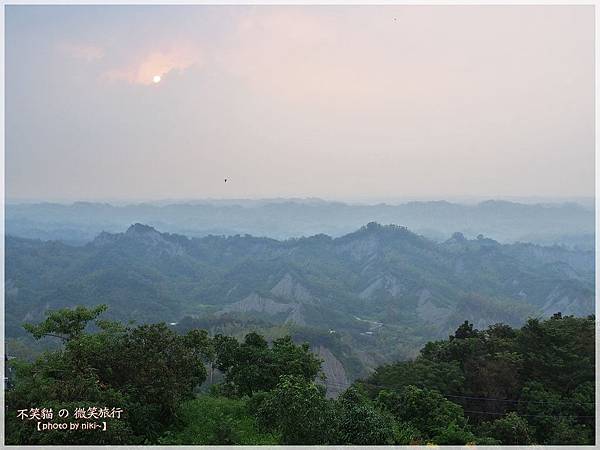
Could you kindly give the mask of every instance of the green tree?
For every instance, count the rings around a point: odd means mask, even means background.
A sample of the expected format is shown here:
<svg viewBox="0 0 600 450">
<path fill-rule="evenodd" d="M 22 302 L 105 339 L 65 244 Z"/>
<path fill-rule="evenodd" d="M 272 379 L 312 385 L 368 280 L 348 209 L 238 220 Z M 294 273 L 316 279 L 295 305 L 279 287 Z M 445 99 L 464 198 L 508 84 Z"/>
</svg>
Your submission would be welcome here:
<svg viewBox="0 0 600 450">
<path fill-rule="evenodd" d="M 413 385 L 422 388 L 427 388 L 450 394 L 460 394 L 465 378 L 459 364 L 455 361 L 448 362 L 442 361 L 434 361 L 420 357 L 413 361 L 403 361 L 378 367 L 368 380 L 362 383 L 368 391 L 373 394 L 380 390 L 379 386 L 383 386 L 395 389 L 400 389 L 409 385 Z"/>
<path fill-rule="evenodd" d="M 545 386 L 562 394 L 567 394 L 575 389 L 579 384 L 595 381 L 595 331 L 594 320 L 590 318 L 578 318 L 571 316 L 554 315 L 551 319 L 544 321 L 536 319 L 530 319 L 522 329 L 517 339 L 519 350 L 524 358 L 523 375 L 529 380 L 536 380 L 543 382 Z"/>
<path fill-rule="evenodd" d="M 82 334 L 89 322 L 95 319 L 101 314 L 107 310 L 107 305 L 100 305 L 91 309 L 82 306 L 78 306 L 72 309 L 66 308 L 47 312 L 47 316 L 45 320 L 38 324 L 24 324 L 23 327 L 36 339 L 40 339 L 44 337 L 55 337 L 67 341 L 78 337 Z"/>
<path fill-rule="evenodd" d="M 332 433 L 332 425 L 334 421 L 334 410 L 332 402 L 325 397 L 325 391 L 323 387 L 298 375 L 283 375 L 278 383 L 272 391 L 260 395 L 254 410 L 262 429 L 275 431 L 280 434 L 283 444 L 306 445 L 316 445 L 330 443 L 333 438 Z"/>
<path fill-rule="evenodd" d="M 386 389 L 400 392 L 409 385 L 438 390 L 455 403 L 463 407 L 472 424 L 481 424 L 481 430 L 488 430 L 491 424 L 483 421 L 492 416 L 505 416 L 497 425 L 496 433 L 506 432 L 509 423 L 516 426 L 524 421 L 527 425 L 529 440 L 540 444 L 583 443 L 592 444 L 594 439 L 595 391 L 594 316 L 580 318 L 556 314 L 547 320 L 531 319 L 519 330 L 503 324 L 495 324 L 482 331 L 477 330 L 468 322 L 463 323 L 448 340 L 427 343 L 414 361 L 391 364 L 377 369 L 363 384 L 373 398 Z M 424 430 L 418 419 L 428 416 L 425 410 L 412 413 L 415 419 L 410 421 L 419 432 L 422 440 L 433 439 L 433 430 Z M 446 437 L 442 438 L 442 427 L 438 429 L 438 440 L 446 442 L 449 436 L 455 435 L 453 426 L 444 431 Z M 488 433 L 476 439 L 477 444 L 499 440 Z M 387 407 L 394 412 L 394 401 L 388 400 Z M 519 414 L 520 421 L 506 414 L 511 412 Z M 514 438 L 525 442 L 522 434 Z M 406 420 L 396 413 L 400 421 Z M 457 423 L 459 429 L 467 429 Z M 515 432 L 524 429 L 516 427 Z"/>
<path fill-rule="evenodd" d="M 399 391 L 382 390 L 378 395 L 377 402 L 384 409 L 390 412 L 399 422 L 409 424 L 420 432 L 422 438 L 428 442 L 462 445 L 475 441 L 475 437 L 468 429 L 462 408 L 458 405 L 446 399 L 438 392 L 428 389 L 421 389 L 415 386 L 408 386 Z"/>
<path fill-rule="evenodd" d="M 391 445 L 396 443 L 396 433 L 394 421 L 391 415 L 380 410 L 369 400 L 367 396 L 361 393 L 357 388 L 351 387 L 343 393 L 336 402 L 337 420 L 337 427 L 335 435 L 335 443 L 345 445 Z"/>
<path fill-rule="evenodd" d="M 215 336 L 216 365 L 225 375 L 225 383 L 231 388 L 224 390 L 240 396 L 251 395 L 255 392 L 272 390 L 283 375 L 296 375 L 307 381 L 313 381 L 319 373 L 321 362 L 309 349 L 308 344 L 296 345 L 289 336 L 274 340 L 270 348 L 265 338 L 255 333 L 248 333 L 241 344 L 233 338 L 219 335 Z"/>
<path fill-rule="evenodd" d="M 490 423 L 489 423 L 482 427 L 483 433 L 498 440 L 504 445 L 528 445 L 532 444 L 532 434 L 528 424 L 524 417 L 520 417 L 516 412 L 510 412 L 505 416 Z"/>
<path fill-rule="evenodd" d="M 202 359 L 209 351 L 207 340 L 195 333 L 184 336 L 177 335 L 164 324 L 143 325 L 136 327 L 127 327 L 115 322 L 96 320 L 97 333 L 85 333 L 85 327 L 103 311 L 104 307 L 89 309 L 78 307 L 73 310 L 52 311 L 43 323 L 26 327 L 37 337 L 50 336 L 62 336 L 65 344 L 59 350 L 46 352 L 32 364 L 22 363 L 17 374 L 15 388 L 7 394 L 8 416 L 15 415 L 16 411 L 50 403 L 56 407 L 64 404 L 103 407 L 118 407 L 124 410 L 122 423 L 112 428 L 118 435 L 105 434 L 99 442 L 110 438 L 116 443 L 141 443 L 155 440 L 164 428 L 172 422 L 179 403 L 192 395 L 193 388 L 204 381 L 206 374 Z M 30 433 L 30 423 L 11 421 L 9 433 L 11 442 L 35 444 L 46 441 L 46 433 Z M 93 432 L 64 433 L 61 443 L 87 443 Z"/>
</svg>

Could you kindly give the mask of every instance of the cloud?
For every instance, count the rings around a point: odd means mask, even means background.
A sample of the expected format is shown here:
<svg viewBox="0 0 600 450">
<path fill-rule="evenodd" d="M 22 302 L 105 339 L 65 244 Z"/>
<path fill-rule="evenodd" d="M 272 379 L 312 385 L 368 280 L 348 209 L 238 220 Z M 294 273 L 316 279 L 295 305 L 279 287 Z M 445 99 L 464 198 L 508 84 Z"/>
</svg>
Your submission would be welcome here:
<svg viewBox="0 0 600 450">
<path fill-rule="evenodd" d="M 182 72 L 201 61 L 200 53 L 196 47 L 184 44 L 178 44 L 166 49 L 148 51 L 132 63 L 124 67 L 120 67 L 108 70 L 103 75 L 106 80 L 113 82 L 126 82 L 132 84 L 149 85 L 153 83 L 153 77 L 157 75 L 163 78 L 170 73 L 174 71 Z"/>
<path fill-rule="evenodd" d="M 67 42 L 63 42 L 57 46 L 59 51 L 64 54 L 72 58 L 81 59 L 85 60 L 89 62 L 95 61 L 103 58 L 105 54 L 104 49 L 98 46 L 86 44 L 71 43 Z"/>
<path fill-rule="evenodd" d="M 353 38 L 346 28 L 353 25 L 344 17 L 329 15 L 320 15 L 295 9 L 279 10 L 249 14 L 238 22 L 236 30 L 228 42 L 229 46 L 216 58 L 227 71 L 261 93 L 294 102 L 343 105 L 344 107 L 357 102 L 365 102 L 381 96 L 385 91 L 381 78 L 382 74 L 372 69 L 375 65 L 360 38 Z"/>
</svg>

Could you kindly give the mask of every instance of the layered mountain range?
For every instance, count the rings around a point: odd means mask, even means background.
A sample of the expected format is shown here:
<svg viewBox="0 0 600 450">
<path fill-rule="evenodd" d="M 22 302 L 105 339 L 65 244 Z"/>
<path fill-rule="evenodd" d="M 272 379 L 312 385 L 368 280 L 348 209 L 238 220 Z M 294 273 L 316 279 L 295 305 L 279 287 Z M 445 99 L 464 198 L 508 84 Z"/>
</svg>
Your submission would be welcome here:
<svg viewBox="0 0 600 450">
<path fill-rule="evenodd" d="M 322 234 L 304 238 L 281 240 L 243 235 L 194 238 L 161 232 L 150 226 L 136 223 L 122 233 L 103 232 L 84 246 L 6 236 L 6 328 L 8 337 L 22 337 L 21 323 L 42 319 L 45 310 L 77 305 L 108 304 L 110 317 L 141 322 L 165 321 L 181 330 L 198 327 L 239 336 L 252 329 L 273 337 L 291 332 L 299 340 L 307 340 L 325 361 L 325 369 L 332 392 L 384 362 L 413 356 L 424 342 L 446 336 L 466 319 L 480 328 L 499 321 L 517 326 L 530 316 L 548 316 L 558 312 L 583 316 L 594 313 L 594 252 L 561 247 L 519 243 L 503 244 L 483 236 L 468 240 L 461 232 L 442 242 L 434 242 L 403 227 L 370 223 L 354 232 L 335 238 Z"/>
<path fill-rule="evenodd" d="M 455 232 L 461 232 L 471 239 L 482 233 L 504 243 L 520 241 L 548 245 L 557 244 L 589 249 L 594 249 L 594 211 L 592 206 L 575 203 L 526 204 L 506 201 L 490 200 L 474 204 L 453 203 L 445 201 L 415 201 L 397 204 L 353 204 L 312 199 L 275 199 L 271 200 L 221 200 L 180 203 L 143 203 L 123 205 L 100 203 L 78 202 L 71 204 L 44 203 L 28 204 L 7 204 L 6 209 L 6 233 L 16 236 L 81 244 L 91 241 L 100 231 L 118 232 L 135 222 L 145 223 L 163 231 L 197 237 L 213 234 L 224 235 L 248 234 L 282 239 L 324 233 L 334 237 L 339 237 L 351 232 L 368 222 L 403 224 L 413 231 L 439 242 L 446 240 Z"/>
</svg>

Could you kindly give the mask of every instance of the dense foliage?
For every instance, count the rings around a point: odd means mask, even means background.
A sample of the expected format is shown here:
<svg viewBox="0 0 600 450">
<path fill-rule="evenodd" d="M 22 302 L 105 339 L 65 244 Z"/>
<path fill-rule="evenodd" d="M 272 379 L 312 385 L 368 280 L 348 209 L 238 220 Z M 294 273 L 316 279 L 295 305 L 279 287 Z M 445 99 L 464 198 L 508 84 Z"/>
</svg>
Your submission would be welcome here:
<svg viewBox="0 0 600 450">
<path fill-rule="evenodd" d="M 193 444 L 214 445 L 248 445 L 279 444 L 280 436 L 267 432 L 260 432 L 256 417 L 248 413 L 247 403 L 244 399 L 216 396 L 202 395 L 194 399 L 186 401 L 180 405 L 177 425 L 168 430 L 158 439 L 158 443 L 164 445 L 189 445 Z"/>
<path fill-rule="evenodd" d="M 269 391 L 276 386 L 281 376 L 286 375 L 293 375 L 306 380 L 314 380 L 319 372 L 321 361 L 310 352 L 308 344 L 304 344 L 300 346 L 295 345 L 289 336 L 275 340 L 270 348 L 264 337 L 255 333 L 248 333 L 241 344 L 234 338 L 220 335 L 214 336 L 214 344 L 216 351 L 216 367 L 226 375 L 222 390 L 236 396 L 250 395 L 259 391 Z"/>
<path fill-rule="evenodd" d="M 45 321 L 37 325 L 26 325 L 35 337 L 60 336 L 65 343 L 58 351 L 48 351 L 31 364 L 21 362 L 17 367 L 15 387 L 7 393 L 7 443 L 38 444 L 142 443 L 155 440 L 174 420 L 178 406 L 185 399 L 191 398 L 194 387 L 204 382 L 207 374 L 203 362 L 210 353 L 209 341 L 205 332 L 197 330 L 184 335 L 178 335 L 163 324 L 155 324 L 132 327 L 109 321 L 96 320 L 97 333 L 84 333 L 85 326 L 105 310 L 104 306 L 91 310 L 81 307 L 51 312 Z M 22 420 L 17 418 L 16 411 L 33 409 L 52 409 L 55 417 L 62 408 L 70 410 L 69 420 L 73 420 L 73 408 L 121 408 L 124 413 L 124 418 L 109 420 L 108 431 L 50 432 L 35 432 L 35 420 Z"/>
<path fill-rule="evenodd" d="M 49 312 L 44 322 L 25 326 L 36 339 L 53 335 L 64 342 L 58 350 L 46 352 L 33 363 L 18 362 L 14 386 L 7 394 L 7 444 L 288 444 L 385 445 L 432 444 L 447 445 L 484 444 L 524 445 L 529 444 L 594 444 L 594 432 L 594 317 L 579 318 L 557 314 L 547 320 L 530 319 L 520 330 L 499 323 L 481 331 L 466 321 L 449 339 L 428 343 L 414 361 L 399 362 L 378 368 L 373 375 L 354 384 L 337 398 L 328 397 L 321 379 L 320 360 L 309 351 L 308 345 L 297 345 L 287 336 L 270 342 L 257 333 L 248 333 L 242 341 L 223 335 L 210 336 L 198 328 L 179 335 L 162 324 L 128 326 L 98 318 L 105 306 L 90 309 L 82 307 Z M 82 430 L 37 432 L 34 421 L 20 419 L 16 412 L 34 407 L 49 409 L 103 407 L 122 407 L 123 418 L 108 420 L 108 432 Z M 210 385 L 209 393 L 197 391 L 207 379 L 206 367 L 220 371 L 222 382 Z M 72 416 L 62 422 L 78 422 Z"/>
<path fill-rule="evenodd" d="M 462 406 L 469 421 L 478 430 L 478 434 L 495 439 L 505 444 L 589 444 L 594 442 L 595 362 L 594 317 L 579 318 L 557 314 L 548 320 L 531 319 L 519 330 L 498 323 L 481 332 L 465 321 L 448 340 L 427 343 L 415 361 L 395 363 L 378 368 L 375 373 L 362 383 L 372 398 L 380 398 L 383 392 L 418 388 L 440 393 L 457 405 Z"/>
</svg>

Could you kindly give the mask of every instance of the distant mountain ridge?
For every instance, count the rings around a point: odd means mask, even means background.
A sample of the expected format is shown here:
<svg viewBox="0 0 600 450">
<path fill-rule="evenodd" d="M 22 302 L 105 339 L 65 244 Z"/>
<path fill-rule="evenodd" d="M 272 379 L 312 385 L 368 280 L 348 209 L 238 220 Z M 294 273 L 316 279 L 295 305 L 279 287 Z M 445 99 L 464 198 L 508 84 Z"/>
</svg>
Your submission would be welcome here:
<svg viewBox="0 0 600 450">
<path fill-rule="evenodd" d="M 453 203 L 442 201 L 410 202 L 396 205 L 382 204 L 364 205 L 311 199 L 303 200 L 276 199 L 267 201 L 196 202 L 192 203 L 112 205 L 104 203 L 78 202 L 70 205 L 46 203 L 36 204 L 10 204 L 6 206 L 6 229 L 8 234 L 22 237 L 56 240 L 80 244 L 90 241 L 102 231 L 117 232 L 134 222 L 141 222 L 165 231 L 192 236 L 248 234 L 282 239 L 323 233 L 336 237 L 349 233 L 368 222 L 389 223 L 402 223 L 414 231 L 438 241 L 445 241 L 457 230 L 471 238 L 483 234 L 504 243 L 520 241 L 550 245 L 555 243 L 570 246 L 592 249 L 594 244 L 594 211 L 576 203 L 528 204 L 491 200 L 472 205 Z"/>
</svg>

